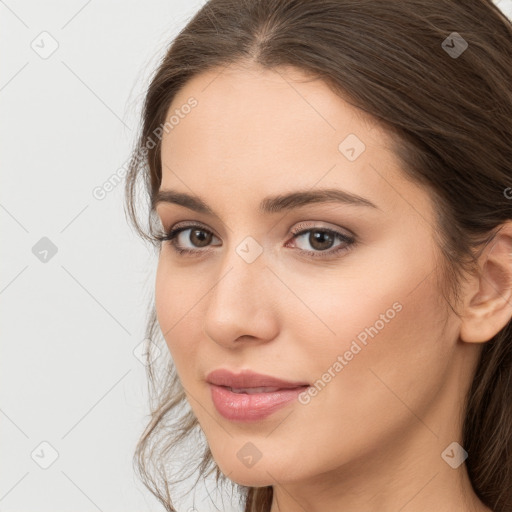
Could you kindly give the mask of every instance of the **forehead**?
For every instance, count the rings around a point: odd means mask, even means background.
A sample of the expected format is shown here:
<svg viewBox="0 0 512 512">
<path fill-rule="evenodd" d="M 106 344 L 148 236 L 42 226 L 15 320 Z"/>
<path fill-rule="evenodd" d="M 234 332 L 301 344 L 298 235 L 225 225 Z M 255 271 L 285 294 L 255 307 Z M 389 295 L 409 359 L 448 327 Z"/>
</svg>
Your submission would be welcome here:
<svg viewBox="0 0 512 512">
<path fill-rule="evenodd" d="M 232 64 L 226 67 L 215 68 L 194 77 L 179 91 L 168 110 L 167 119 L 193 96 L 198 103 L 189 116 L 191 120 L 180 124 L 195 128 L 201 123 L 201 135 L 210 135 L 212 130 L 220 136 L 225 134 L 238 135 L 234 142 L 243 142 L 245 147 L 256 146 L 261 148 L 262 144 L 283 145 L 291 139 L 310 137 L 312 146 L 319 138 L 338 139 L 346 132 L 354 131 L 372 143 L 385 142 L 386 134 L 372 119 L 361 110 L 354 107 L 333 92 L 325 82 L 293 67 L 284 67 L 271 70 L 254 65 Z M 180 132 L 186 135 L 177 125 L 168 138 L 178 141 Z"/>
<path fill-rule="evenodd" d="M 179 121 L 162 139 L 162 189 L 171 188 L 200 195 L 211 195 L 213 188 L 224 199 L 234 201 L 233 193 L 261 197 L 282 191 L 319 186 L 337 187 L 364 196 L 377 203 L 396 203 L 398 195 L 421 196 L 423 192 L 412 184 L 404 182 L 399 163 L 392 151 L 391 139 L 382 127 L 331 90 L 326 83 L 294 68 L 265 69 L 254 66 L 230 66 L 210 70 L 191 79 L 177 94 L 168 111 L 166 120 L 194 97 L 196 106 L 181 113 Z M 346 151 L 355 148 L 355 157 Z M 395 187 L 389 184 L 398 180 Z M 426 198 L 415 197 L 420 202 Z"/>
</svg>

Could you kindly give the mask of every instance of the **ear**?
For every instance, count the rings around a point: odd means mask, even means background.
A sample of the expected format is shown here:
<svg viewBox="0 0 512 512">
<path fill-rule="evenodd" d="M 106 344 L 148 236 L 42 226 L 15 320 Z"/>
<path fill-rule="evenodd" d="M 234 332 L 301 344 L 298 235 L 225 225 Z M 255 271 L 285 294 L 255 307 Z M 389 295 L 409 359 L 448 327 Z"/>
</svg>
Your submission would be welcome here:
<svg viewBox="0 0 512 512">
<path fill-rule="evenodd" d="M 460 338 L 466 342 L 485 342 L 489 340 L 508 324 L 512 316 L 512 221 L 508 221 L 500 226 L 494 238 L 486 247 L 479 258 L 479 273 L 471 278 L 467 286 L 467 292 L 460 330 Z"/>
</svg>

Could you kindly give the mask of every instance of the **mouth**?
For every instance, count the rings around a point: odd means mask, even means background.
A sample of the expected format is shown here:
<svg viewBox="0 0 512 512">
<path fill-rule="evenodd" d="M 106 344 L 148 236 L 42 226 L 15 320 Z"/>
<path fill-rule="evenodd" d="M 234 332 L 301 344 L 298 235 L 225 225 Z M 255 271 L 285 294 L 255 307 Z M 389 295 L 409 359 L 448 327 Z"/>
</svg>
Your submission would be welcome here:
<svg viewBox="0 0 512 512">
<path fill-rule="evenodd" d="M 211 384 L 230 388 L 235 392 L 251 392 L 251 390 L 263 390 L 254 392 L 270 392 L 282 389 L 290 389 L 305 386 L 309 386 L 309 383 L 302 381 L 286 381 L 279 378 L 268 375 L 261 374 L 245 369 L 238 373 L 225 369 L 217 369 L 206 375 L 206 381 Z"/>
<path fill-rule="evenodd" d="M 309 385 L 304 385 L 286 388 L 272 387 L 232 388 L 234 387 L 216 385 L 210 383 L 211 398 L 218 413 L 226 419 L 236 422 L 253 422 L 263 420 L 286 406 L 291 405 Z"/>
<path fill-rule="evenodd" d="M 282 389 L 294 389 L 292 388 L 288 388 L 268 387 L 264 387 L 242 388 L 234 388 L 227 386 L 222 386 L 234 393 L 245 394 L 250 394 L 265 393 L 274 392 L 278 391 Z"/>
<path fill-rule="evenodd" d="M 309 383 L 302 381 L 286 381 L 270 375 L 260 374 L 248 369 L 244 369 L 237 373 L 227 369 L 220 368 L 210 372 L 205 378 L 210 388 L 211 398 L 216 409 L 219 414 L 230 421 L 245 422 L 263 420 L 280 409 L 296 401 L 300 394 L 309 387 Z"/>
</svg>

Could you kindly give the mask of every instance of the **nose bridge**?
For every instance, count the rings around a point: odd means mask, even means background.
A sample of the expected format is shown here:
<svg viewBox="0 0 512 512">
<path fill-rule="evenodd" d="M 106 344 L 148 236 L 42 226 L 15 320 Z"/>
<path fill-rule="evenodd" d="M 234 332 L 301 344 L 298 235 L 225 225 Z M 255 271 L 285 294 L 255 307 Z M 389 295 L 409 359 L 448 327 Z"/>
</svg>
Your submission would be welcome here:
<svg viewBox="0 0 512 512">
<path fill-rule="evenodd" d="M 216 342 L 229 345 L 241 336 L 249 336 L 260 339 L 272 337 L 276 323 L 273 312 L 267 286 L 271 273 L 266 267 L 266 260 L 262 246 L 253 237 L 247 237 L 237 245 L 229 249 L 229 254 L 225 254 L 219 268 L 218 278 L 211 289 L 207 302 L 205 321 L 205 333 Z"/>
<path fill-rule="evenodd" d="M 229 304 L 231 301 L 235 304 L 240 302 L 248 294 L 254 297 L 256 288 L 259 282 L 261 292 L 263 290 L 261 286 L 267 277 L 268 270 L 265 268 L 267 260 L 265 256 L 263 245 L 251 236 L 247 236 L 239 242 L 228 247 L 227 251 L 223 254 L 218 283 L 213 291 L 217 300 L 221 299 Z"/>
</svg>

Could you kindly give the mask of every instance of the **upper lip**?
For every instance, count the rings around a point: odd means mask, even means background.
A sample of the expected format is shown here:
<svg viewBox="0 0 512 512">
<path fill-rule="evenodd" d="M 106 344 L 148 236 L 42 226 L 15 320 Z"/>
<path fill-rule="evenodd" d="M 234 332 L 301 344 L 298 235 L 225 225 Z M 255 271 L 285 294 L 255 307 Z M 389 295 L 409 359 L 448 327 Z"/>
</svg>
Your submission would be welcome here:
<svg viewBox="0 0 512 512">
<path fill-rule="evenodd" d="M 304 381 L 299 382 L 285 381 L 281 379 L 267 375 L 256 373 L 250 370 L 243 370 L 237 374 L 225 369 L 216 369 L 209 373 L 206 377 L 207 382 L 216 385 L 237 388 L 267 387 L 292 388 L 310 385 Z"/>
</svg>

